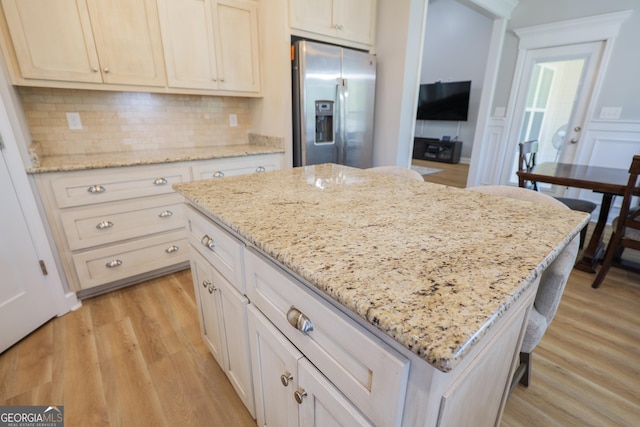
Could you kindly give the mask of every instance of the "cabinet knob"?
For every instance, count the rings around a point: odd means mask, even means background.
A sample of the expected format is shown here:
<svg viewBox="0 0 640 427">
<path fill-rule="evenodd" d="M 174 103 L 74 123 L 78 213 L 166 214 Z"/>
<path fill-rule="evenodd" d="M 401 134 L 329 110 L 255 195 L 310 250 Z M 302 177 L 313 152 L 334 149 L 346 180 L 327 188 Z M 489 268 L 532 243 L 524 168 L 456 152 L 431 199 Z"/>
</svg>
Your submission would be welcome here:
<svg viewBox="0 0 640 427">
<path fill-rule="evenodd" d="M 291 373 L 287 371 L 285 374 L 281 375 L 280 380 L 281 378 L 281 382 L 286 388 L 289 384 L 289 382 L 293 380 L 293 377 Z"/>
<path fill-rule="evenodd" d="M 207 280 L 204 280 L 202 283 L 203 287 L 206 288 L 212 284 L 211 281 Z"/>
<path fill-rule="evenodd" d="M 213 175 L 213 177 L 217 178 L 224 177 L 224 172 L 220 171 L 216 171 Z"/>
<path fill-rule="evenodd" d="M 106 188 L 100 185 L 93 185 L 89 187 L 88 187 L 87 191 L 90 193 L 102 193 L 106 191 Z"/>
<path fill-rule="evenodd" d="M 164 185 L 168 183 L 168 181 L 166 178 L 160 177 L 158 178 L 156 178 L 153 182 L 154 185 Z"/>
<path fill-rule="evenodd" d="M 97 67 L 92 67 L 91 70 L 93 73 L 97 73 L 99 71 Z"/>
<path fill-rule="evenodd" d="M 201 240 L 201 244 L 211 250 L 214 250 L 215 246 L 215 244 L 214 240 L 207 235 L 204 235 Z"/>
<path fill-rule="evenodd" d="M 296 391 L 295 390 L 294 395 L 295 399 L 298 404 L 302 404 L 303 403 L 303 399 L 307 396 L 307 392 L 303 389 L 301 389 Z"/>
<path fill-rule="evenodd" d="M 165 252 L 169 254 L 174 253 L 178 251 L 179 251 L 179 247 L 175 245 L 173 245 L 164 250 L 166 251 Z"/>
<path fill-rule="evenodd" d="M 103 70 L 104 73 L 109 73 L 110 71 L 111 70 L 107 67 L 106 66 Z"/>
<path fill-rule="evenodd" d="M 123 261 L 122 261 L 118 259 L 113 259 L 115 260 L 112 260 L 107 263 L 106 262 L 106 267 L 110 268 L 114 268 L 119 266 L 123 264 Z"/>
<path fill-rule="evenodd" d="M 292 306 L 287 313 L 287 319 L 290 324 L 301 332 L 306 333 L 313 331 L 313 324 L 310 319 L 296 308 Z"/>
<path fill-rule="evenodd" d="M 161 218 L 167 218 L 172 216 L 173 215 L 172 211 L 167 210 L 163 210 L 158 216 Z"/>
<path fill-rule="evenodd" d="M 212 293 L 217 290 L 217 288 L 213 286 L 209 286 L 208 290 L 210 294 L 214 294 Z"/>
<path fill-rule="evenodd" d="M 260 166 L 256 168 L 256 173 L 261 173 L 266 171 L 266 168 L 264 166 Z"/>
<path fill-rule="evenodd" d="M 114 225 L 112 222 L 108 221 L 105 220 L 96 225 L 96 228 L 102 230 L 110 228 L 114 226 Z"/>
</svg>

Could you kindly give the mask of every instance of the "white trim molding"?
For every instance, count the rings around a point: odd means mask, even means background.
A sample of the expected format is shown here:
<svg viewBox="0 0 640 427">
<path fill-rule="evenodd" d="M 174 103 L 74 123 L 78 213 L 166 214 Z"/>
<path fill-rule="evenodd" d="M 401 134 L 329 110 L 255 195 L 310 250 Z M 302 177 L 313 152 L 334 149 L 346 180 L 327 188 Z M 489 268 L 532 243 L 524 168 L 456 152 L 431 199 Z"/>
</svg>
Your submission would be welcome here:
<svg viewBox="0 0 640 427">
<path fill-rule="evenodd" d="M 595 41 L 608 40 L 616 37 L 622 24 L 633 12 L 632 10 L 626 10 L 624 11 L 611 13 L 540 25 L 516 29 L 513 30 L 520 40 L 519 45 L 519 49 L 533 49 L 560 45 L 580 43 Z"/>
<path fill-rule="evenodd" d="M 495 19 L 503 18 L 508 19 L 511 17 L 512 12 L 518 4 L 520 0 L 460 0 L 458 1 L 474 9 L 479 9 L 482 13 L 491 15 Z"/>
</svg>

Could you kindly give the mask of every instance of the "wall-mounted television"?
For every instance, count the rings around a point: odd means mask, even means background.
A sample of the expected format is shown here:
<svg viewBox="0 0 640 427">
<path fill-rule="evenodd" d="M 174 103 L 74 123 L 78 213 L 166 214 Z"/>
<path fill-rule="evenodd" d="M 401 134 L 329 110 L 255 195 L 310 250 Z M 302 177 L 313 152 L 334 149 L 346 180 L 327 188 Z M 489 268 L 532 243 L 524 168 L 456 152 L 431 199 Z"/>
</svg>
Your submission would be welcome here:
<svg viewBox="0 0 640 427">
<path fill-rule="evenodd" d="M 416 120 L 468 121 L 469 100 L 471 85 L 471 81 L 459 81 L 457 82 L 439 82 L 428 84 L 421 84 L 420 88 Z"/>
</svg>

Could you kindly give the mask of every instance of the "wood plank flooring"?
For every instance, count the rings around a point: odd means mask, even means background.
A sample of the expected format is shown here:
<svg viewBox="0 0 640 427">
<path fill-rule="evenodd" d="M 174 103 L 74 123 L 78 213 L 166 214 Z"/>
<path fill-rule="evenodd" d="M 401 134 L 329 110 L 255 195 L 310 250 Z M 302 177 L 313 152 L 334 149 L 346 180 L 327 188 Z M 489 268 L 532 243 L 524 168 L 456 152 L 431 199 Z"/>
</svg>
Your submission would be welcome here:
<svg viewBox="0 0 640 427">
<path fill-rule="evenodd" d="M 66 426 L 256 426 L 201 339 L 190 272 L 187 270 L 87 300 L 81 309 L 49 322 L 0 356 L 0 405 L 64 405 Z M 534 353 L 532 385 L 528 389 L 518 386 L 509 399 L 501 426 L 640 426 L 640 276 L 613 268 L 599 290 L 591 289 L 592 275 L 578 271 L 572 273 L 556 318 Z"/>
<path fill-rule="evenodd" d="M 416 159 L 412 159 L 412 164 L 419 166 L 423 166 L 442 170 L 442 172 L 437 173 L 424 176 L 424 181 L 461 188 L 465 188 L 466 186 L 469 167 L 469 164 L 461 163 L 453 164 Z"/>
</svg>

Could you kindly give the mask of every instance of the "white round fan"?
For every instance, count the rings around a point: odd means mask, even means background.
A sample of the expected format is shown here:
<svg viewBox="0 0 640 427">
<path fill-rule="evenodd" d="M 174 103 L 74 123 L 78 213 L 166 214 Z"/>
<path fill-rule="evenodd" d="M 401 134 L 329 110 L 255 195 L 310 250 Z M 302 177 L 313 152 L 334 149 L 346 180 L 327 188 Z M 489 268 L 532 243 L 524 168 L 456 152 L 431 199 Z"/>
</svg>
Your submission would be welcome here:
<svg viewBox="0 0 640 427">
<path fill-rule="evenodd" d="M 568 124 L 565 124 L 557 129 L 552 138 L 552 144 L 556 151 L 556 157 L 555 161 L 557 162 L 560 152 L 564 143 L 565 138 L 567 133 Z"/>
</svg>

